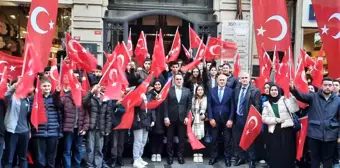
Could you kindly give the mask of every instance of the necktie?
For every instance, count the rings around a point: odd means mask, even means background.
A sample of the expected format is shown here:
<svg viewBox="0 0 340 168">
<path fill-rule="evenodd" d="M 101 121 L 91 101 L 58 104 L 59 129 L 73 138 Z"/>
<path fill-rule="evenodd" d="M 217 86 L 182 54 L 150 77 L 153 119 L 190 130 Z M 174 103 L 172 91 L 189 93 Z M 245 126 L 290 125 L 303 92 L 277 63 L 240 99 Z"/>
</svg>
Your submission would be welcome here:
<svg viewBox="0 0 340 168">
<path fill-rule="evenodd" d="M 243 116 L 244 105 L 245 99 L 245 88 L 242 88 L 242 90 L 239 102 L 238 115 Z"/>
<path fill-rule="evenodd" d="M 222 92 L 222 88 L 219 88 L 218 96 L 220 103 L 222 100 L 222 96 L 223 98 Z"/>
</svg>

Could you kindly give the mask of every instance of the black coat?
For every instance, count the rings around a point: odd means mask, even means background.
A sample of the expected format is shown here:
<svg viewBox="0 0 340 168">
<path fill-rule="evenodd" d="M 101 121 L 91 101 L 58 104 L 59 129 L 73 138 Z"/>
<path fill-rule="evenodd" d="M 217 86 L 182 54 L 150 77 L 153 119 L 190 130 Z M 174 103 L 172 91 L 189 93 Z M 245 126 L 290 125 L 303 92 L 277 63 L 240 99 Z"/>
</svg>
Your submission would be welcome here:
<svg viewBox="0 0 340 168">
<path fill-rule="evenodd" d="M 135 130 L 141 129 L 145 129 L 149 131 L 151 128 L 151 122 L 155 122 L 156 121 L 155 110 L 153 109 L 143 109 L 139 107 L 141 106 L 138 106 L 134 108 L 134 117 L 132 129 Z M 151 100 L 151 94 L 148 94 L 147 97 L 147 101 L 150 102 Z M 142 104 L 144 103 L 143 101 Z"/>
<path fill-rule="evenodd" d="M 112 100 L 108 101 L 108 106 L 111 106 L 112 108 L 111 117 L 112 129 L 119 125 L 121 122 L 122 117 L 125 112 L 125 107 L 121 104 L 116 104 L 117 102 L 117 100 Z"/>
<path fill-rule="evenodd" d="M 108 106 L 108 102 L 102 102 L 100 99 L 90 92 L 84 97 L 83 102 L 83 107 L 88 110 L 90 117 L 90 130 L 94 130 L 99 129 L 100 131 L 103 135 L 106 133 L 110 133 L 111 131 L 112 126 L 111 119 L 112 106 Z"/>
<path fill-rule="evenodd" d="M 153 133 L 158 134 L 163 134 L 165 133 L 164 116 L 164 112 L 167 107 L 167 103 L 163 102 L 159 105 L 159 106 L 155 108 L 155 117 L 156 117 L 155 121 L 155 125 L 152 129 Z M 155 100 L 156 95 L 153 91 L 152 89 L 151 94 L 151 99 L 154 100 Z"/>
<path fill-rule="evenodd" d="M 334 93 L 330 96 L 328 100 L 326 100 L 322 93 L 322 89 L 315 93 L 313 92 L 306 94 L 299 92 L 296 88 L 290 91 L 296 98 L 296 99 L 305 103 L 309 104 L 308 111 L 308 129 L 307 136 L 311 138 L 326 142 L 329 141 L 335 141 L 340 135 L 339 123 L 340 121 L 340 98 L 335 95 Z"/>
<path fill-rule="evenodd" d="M 192 103 L 192 98 L 190 92 L 190 91 L 188 88 L 182 87 L 182 92 L 180 102 L 177 101 L 176 93 L 175 90 L 175 86 L 172 86 L 169 91 L 166 101 L 167 105 L 165 106 L 169 107 L 165 109 L 164 116 L 165 118 L 169 118 L 170 120 L 170 122 L 175 122 L 179 120 L 180 122 L 184 122 L 184 119 L 188 116 L 188 112 L 190 111 Z"/>
<path fill-rule="evenodd" d="M 235 77 L 232 75 L 230 75 L 227 79 L 227 84 L 226 85 L 230 88 L 234 89 L 239 86 L 239 79 Z"/>
<path fill-rule="evenodd" d="M 251 85 L 248 86 L 248 89 L 245 95 L 245 103 L 246 107 L 245 107 L 243 112 L 243 116 L 239 116 L 237 113 L 239 95 L 241 91 L 241 85 L 234 89 L 233 100 L 234 100 L 233 104 L 234 103 L 232 111 L 234 114 L 234 123 L 237 124 L 244 126 L 247 119 L 251 104 L 252 105 L 260 112 L 262 103 L 260 90 Z"/>
</svg>

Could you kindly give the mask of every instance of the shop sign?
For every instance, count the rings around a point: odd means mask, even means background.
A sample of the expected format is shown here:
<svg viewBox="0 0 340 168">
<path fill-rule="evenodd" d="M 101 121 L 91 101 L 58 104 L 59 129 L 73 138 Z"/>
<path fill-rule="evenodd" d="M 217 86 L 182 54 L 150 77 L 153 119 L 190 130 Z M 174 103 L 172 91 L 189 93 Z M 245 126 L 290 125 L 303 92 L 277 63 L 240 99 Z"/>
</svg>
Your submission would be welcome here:
<svg viewBox="0 0 340 168">
<path fill-rule="evenodd" d="M 312 4 L 311 0 L 303 0 L 302 17 L 302 27 L 303 27 L 317 28 L 316 17 L 315 19 L 315 14 Z"/>
<path fill-rule="evenodd" d="M 102 33 L 102 31 L 100 30 L 95 30 L 94 33 L 96 35 L 101 35 Z"/>
<path fill-rule="evenodd" d="M 231 41 L 237 43 L 238 47 L 238 51 L 240 56 L 241 68 L 242 71 L 248 72 L 249 68 L 249 59 L 251 58 L 249 55 L 249 50 L 250 32 L 250 28 L 249 21 L 243 20 L 225 20 L 227 21 L 222 21 L 222 35 L 223 39 L 227 41 Z M 231 59 L 227 61 L 229 62 L 233 62 L 235 60 Z"/>
</svg>

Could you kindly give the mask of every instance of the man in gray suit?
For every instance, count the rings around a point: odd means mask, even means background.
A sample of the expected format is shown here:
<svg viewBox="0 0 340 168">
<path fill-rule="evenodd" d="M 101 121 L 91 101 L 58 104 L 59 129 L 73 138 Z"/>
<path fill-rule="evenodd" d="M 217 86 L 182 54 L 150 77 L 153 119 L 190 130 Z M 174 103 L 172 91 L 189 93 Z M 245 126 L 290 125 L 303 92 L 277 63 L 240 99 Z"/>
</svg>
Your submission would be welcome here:
<svg viewBox="0 0 340 168">
<path fill-rule="evenodd" d="M 167 128 L 168 126 L 167 137 L 167 145 L 168 159 L 167 163 L 170 165 L 173 164 L 173 157 L 174 153 L 173 148 L 173 139 L 176 132 L 179 139 L 178 149 L 177 152 L 178 160 L 179 164 L 184 164 L 183 154 L 184 150 L 184 145 L 186 134 L 186 125 L 188 121 L 187 117 L 188 113 L 191 108 L 192 101 L 192 97 L 188 88 L 183 87 L 183 76 L 179 74 L 174 76 L 175 86 L 172 86 L 169 91 L 166 102 L 168 108 L 165 109 L 164 116 L 164 122 Z"/>
</svg>

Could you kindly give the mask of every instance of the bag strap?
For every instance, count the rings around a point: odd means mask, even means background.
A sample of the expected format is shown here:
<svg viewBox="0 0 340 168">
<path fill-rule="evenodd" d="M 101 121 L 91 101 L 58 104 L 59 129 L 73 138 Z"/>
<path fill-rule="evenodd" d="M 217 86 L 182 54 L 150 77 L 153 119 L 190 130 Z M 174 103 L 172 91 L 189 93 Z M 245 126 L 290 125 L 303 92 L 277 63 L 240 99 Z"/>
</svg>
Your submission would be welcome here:
<svg viewBox="0 0 340 168">
<path fill-rule="evenodd" d="M 292 120 L 294 120 L 294 119 L 290 111 L 289 110 L 289 109 L 286 104 L 285 102 L 286 98 L 284 98 L 283 101 L 284 104 Z"/>
</svg>

